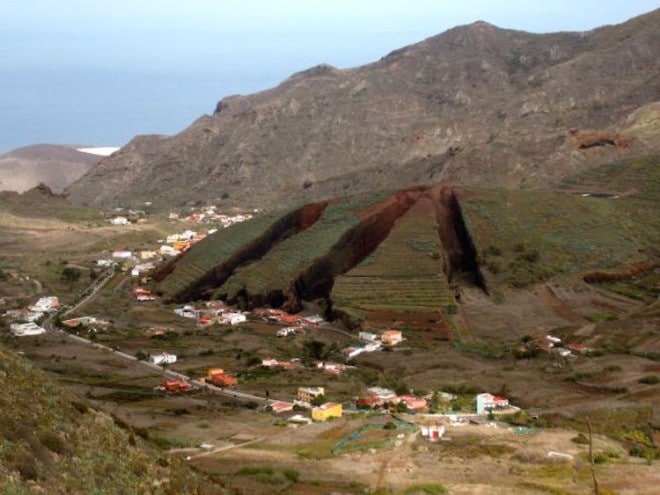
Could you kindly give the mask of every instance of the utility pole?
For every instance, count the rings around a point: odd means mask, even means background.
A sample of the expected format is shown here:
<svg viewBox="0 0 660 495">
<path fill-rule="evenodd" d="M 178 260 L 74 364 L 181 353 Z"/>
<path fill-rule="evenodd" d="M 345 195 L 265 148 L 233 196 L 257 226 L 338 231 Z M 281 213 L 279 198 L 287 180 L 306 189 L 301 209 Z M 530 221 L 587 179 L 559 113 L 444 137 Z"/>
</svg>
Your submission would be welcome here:
<svg viewBox="0 0 660 495">
<path fill-rule="evenodd" d="M 589 434 L 589 457 L 592 476 L 594 489 L 594 495 L 600 495 L 598 482 L 596 476 L 594 460 L 593 451 L 593 434 L 591 422 L 589 416 L 587 416 L 587 422 Z"/>
</svg>

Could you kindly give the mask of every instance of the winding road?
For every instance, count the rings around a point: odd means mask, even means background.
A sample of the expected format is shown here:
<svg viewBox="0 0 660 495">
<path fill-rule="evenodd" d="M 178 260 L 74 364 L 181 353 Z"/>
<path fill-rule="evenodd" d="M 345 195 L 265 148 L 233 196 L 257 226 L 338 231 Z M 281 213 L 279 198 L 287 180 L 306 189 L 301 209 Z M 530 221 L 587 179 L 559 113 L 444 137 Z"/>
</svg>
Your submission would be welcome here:
<svg viewBox="0 0 660 495">
<path fill-rule="evenodd" d="M 205 389 L 220 396 L 242 400 L 253 401 L 264 404 L 270 404 L 277 401 L 273 399 L 269 399 L 259 396 L 235 390 L 228 390 L 194 379 L 189 376 L 137 358 L 133 356 L 110 347 L 53 327 L 53 319 L 58 313 L 53 313 L 45 320 L 43 327 L 47 332 L 61 335 L 78 344 L 85 345 L 108 352 L 120 358 L 161 373 L 166 378 L 184 380 L 188 382 L 198 389 Z M 72 306 L 60 314 L 63 316 L 68 316 L 96 296 L 101 289 L 115 276 L 114 268 L 101 278 L 97 280 L 87 289 L 88 294 Z"/>
</svg>

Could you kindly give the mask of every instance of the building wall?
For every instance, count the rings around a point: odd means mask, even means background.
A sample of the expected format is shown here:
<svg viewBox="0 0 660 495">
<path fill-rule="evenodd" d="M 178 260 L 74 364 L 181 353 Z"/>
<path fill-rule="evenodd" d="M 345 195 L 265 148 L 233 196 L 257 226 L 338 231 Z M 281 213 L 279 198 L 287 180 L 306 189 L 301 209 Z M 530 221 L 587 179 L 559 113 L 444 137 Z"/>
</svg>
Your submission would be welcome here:
<svg viewBox="0 0 660 495">
<path fill-rule="evenodd" d="M 325 421 L 332 417 L 342 417 L 343 409 L 341 404 L 334 404 L 329 407 L 318 407 L 312 409 L 312 419 L 315 421 Z"/>
</svg>

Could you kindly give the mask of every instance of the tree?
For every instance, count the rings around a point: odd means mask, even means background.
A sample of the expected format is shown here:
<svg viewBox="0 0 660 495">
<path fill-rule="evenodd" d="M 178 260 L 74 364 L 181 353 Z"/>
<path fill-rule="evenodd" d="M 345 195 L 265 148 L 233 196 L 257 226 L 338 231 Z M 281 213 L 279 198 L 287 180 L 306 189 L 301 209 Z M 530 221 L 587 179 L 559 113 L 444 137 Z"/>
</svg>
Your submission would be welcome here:
<svg viewBox="0 0 660 495">
<path fill-rule="evenodd" d="M 327 402 L 326 396 L 324 394 L 320 394 L 312 399 L 311 404 L 313 406 L 314 406 L 318 407 Z"/>
<path fill-rule="evenodd" d="M 77 269 L 78 268 L 66 266 L 62 271 L 60 278 L 62 282 L 68 283 L 70 289 L 72 285 L 79 280 L 82 274 L 81 270 Z"/>
<path fill-rule="evenodd" d="M 434 391 L 431 398 L 429 406 L 429 412 L 433 414 L 437 413 L 439 411 L 440 405 L 440 397 L 438 392 Z"/>
<path fill-rule="evenodd" d="M 410 389 L 406 383 L 405 382 L 401 382 L 399 383 L 398 383 L 394 390 L 397 395 L 406 395 L 410 393 Z"/>
<path fill-rule="evenodd" d="M 306 357 L 311 359 L 320 360 L 324 360 L 328 353 L 324 342 L 317 340 L 309 340 L 303 343 L 303 352 Z"/>
</svg>

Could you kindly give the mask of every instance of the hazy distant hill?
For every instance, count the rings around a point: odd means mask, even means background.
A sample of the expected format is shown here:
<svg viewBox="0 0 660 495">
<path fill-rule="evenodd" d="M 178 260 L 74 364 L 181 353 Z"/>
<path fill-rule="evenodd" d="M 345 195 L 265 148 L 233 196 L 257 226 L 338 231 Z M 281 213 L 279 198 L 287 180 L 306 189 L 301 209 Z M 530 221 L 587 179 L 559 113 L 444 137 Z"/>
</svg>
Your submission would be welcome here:
<svg viewBox="0 0 660 495">
<path fill-rule="evenodd" d="M 93 154 L 80 152 L 71 147 L 43 144 L 39 144 L 16 149 L 0 156 L 0 191 L 9 191 L 24 192 L 42 183 L 48 185 L 54 192 L 59 192 L 80 177 L 97 163 L 101 157 Z"/>
<path fill-rule="evenodd" d="M 646 153 L 658 145 L 658 106 L 652 103 L 660 99 L 660 9 L 627 22 L 582 33 L 535 34 L 498 28 L 482 21 L 459 27 L 393 52 L 374 63 L 343 71 L 324 64 L 295 74 L 275 88 L 252 95 L 228 97 L 219 102 L 212 116 L 205 115 L 174 137 L 140 136 L 97 166 L 68 189 L 72 201 L 96 205 L 146 199 L 166 204 L 206 199 L 225 203 L 268 207 L 368 190 L 431 182 L 504 188 L 552 186 L 571 174 L 614 159 Z"/>
</svg>

